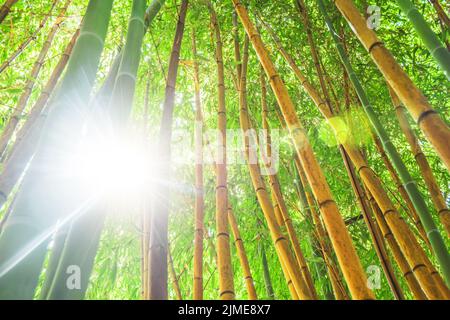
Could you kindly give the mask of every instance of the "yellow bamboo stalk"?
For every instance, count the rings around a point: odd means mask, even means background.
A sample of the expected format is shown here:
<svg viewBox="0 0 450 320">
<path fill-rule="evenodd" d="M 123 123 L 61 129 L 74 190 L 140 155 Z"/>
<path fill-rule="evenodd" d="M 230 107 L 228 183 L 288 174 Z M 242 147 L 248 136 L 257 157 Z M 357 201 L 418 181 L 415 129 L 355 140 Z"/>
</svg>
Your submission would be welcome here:
<svg viewBox="0 0 450 320">
<path fill-rule="evenodd" d="M 257 156 L 250 154 L 250 150 L 255 153 L 255 150 L 250 148 L 250 139 L 249 134 L 252 130 L 248 115 L 246 91 L 246 80 L 249 40 L 246 36 L 244 44 L 244 56 L 242 66 L 239 96 L 240 110 L 239 115 L 241 128 L 243 133 L 244 139 L 245 154 L 253 186 L 268 225 L 270 233 L 280 260 L 283 260 L 286 270 L 289 275 L 299 299 L 308 300 L 313 298 L 310 293 L 308 286 L 296 265 L 296 261 L 293 257 L 290 251 L 287 240 L 283 234 L 275 216 L 275 212 L 263 179 L 261 173 L 260 168 L 257 162 Z"/>
<path fill-rule="evenodd" d="M 258 300 L 257 295 L 254 283 L 253 277 L 252 277 L 248 260 L 245 250 L 242 238 L 239 231 L 237 222 L 231 206 L 229 204 L 228 209 L 228 219 L 233 235 L 236 248 L 241 266 L 243 271 L 244 277 L 245 282 L 249 300 Z"/>
<path fill-rule="evenodd" d="M 203 245 L 204 223 L 204 203 L 203 170 L 203 149 L 202 132 L 203 122 L 202 107 L 200 95 L 199 74 L 199 68 L 197 60 L 197 56 L 195 30 L 192 30 L 192 37 L 193 66 L 194 70 L 194 85 L 196 118 L 195 133 L 195 206 L 194 210 L 195 228 L 194 247 L 193 278 L 193 300 L 203 300 Z"/>
<path fill-rule="evenodd" d="M 377 36 L 374 31 L 368 28 L 366 20 L 360 13 L 354 4 L 352 0 L 334 0 L 335 4 L 350 25 L 352 30 L 357 36 L 368 52 L 389 84 L 408 110 L 449 170 L 450 168 L 450 149 L 447 142 L 450 141 L 450 130 L 443 120 L 431 106 L 426 98 L 420 90 L 415 85 L 397 62 L 390 52 L 384 45 Z"/>
<path fill-rule="evenodd" d="M 226 152 L 226 110 L 225 97 L 224 70 L 222 52 L 222 44 L 219 24 L 218 23 L 216 13 L 210 1 L 206 1 L 210 14 L 211 23 L 213 28 L 216 43 L 215 50 L 215 56 L 217 64 L 218 84 L 218 127 L 220 134 L 221 141 L 219 141 L 218 154 L 218 159 L 216 167 L 217 172 L 216 179 L 216 215 L 217 237 L 218 266 L 219 276 L 220 298 L 224 300 L 234 299 L 235 296 L 231 260 L 227 214 L 227 206 L 228 202 L 227 187 Z"/>
<path fill-rule="evenodd" d="M 349 297 L 346 291 L 339 272 L 333 260 L 331 248 L 330 249 L 328 236 L 324 228 L 321 220 L 315 206 L 314 198 L 307 186 L 308 184 L 306 176 L 297 155 L 295 153 L 294 158 L 295 166 L 299 177 L 304 187 L 305 194 L 309 208 L 310 209 L 318 240 L 322 250 L 323 256 L 328 272 L 334 295 L 337 300 L 349 300 Z"/>
<path fill-rule="evenodd" d="M 410 147 L 416 161 L 418 165 L 423 177 L 434 205 L 438 213 L 439 218 L 445 229 L 448 235 L 450 235 L 450 211 L 446 204 L 446 203 L 434 176 L 431 168 L 420 146 L 419 142 L 408 121 L 405 108 L 391 87 L 388 85 L 392 101 L 394 106 L 397 119 Z"/>
<path fill-rule="evenodd" d="M 249 18 L 247 11 L 239 0 L 233 0 L 234 5 L 236 10 L 257 54 L 259 59 L 265 70 L 282 112 L 294 143 L 297 152 L 302 163 L 314 194 L 319 204 L 325 224 L 338 259 L 340 265 L 354 299 L 374 299 L 373 293 L 367 286 L 367 279 L 353 245 L 349 234 L 335 202 L 332 197 L 331 192 L 316 158 L 315 157 L 304 130 L 296 114 L 294 105 L 289 95 L 285 86 L 277 72 L 259 35 Z"/>
<path fill-rule="evenodd" d="M 416 210 L 405 188 L 392 164 L 385 151 L 380 139 L 379 139 L 372 130 L 371 134 L 375 144 L 375 146 L 380 156 L 396 186 L 398 191 L 405 203 L 408 209 L 407 212 L 410 217 L 414 223 L 421 238 L 425 242 L 427 246 L 431 249 L 431 245 L 428 238 L 425 230 L 423 226 Z"/>
<path fill-rule="evenodd" d="M 4 128 L 0 137 L 0 155 L 3 155 L 18 124 L 25 109 L 43 65 L 48 52 L 55 36 L 65 18 L 65 14 L 72 0 L 66 0 L 66 1 L 61 9 L 55 22 L 49 31 L 39 55 L 34 64 L 31 73 L 26 82 L 23 92 L 19 98 L 13 113 Z"/>
<path fill-rule="evenodd" d="M 282 220 L 278 222 L 281 226 L 285 226 L 298 264 L 301 269 L 302 274 L 308 285 L 310 292 L 314 299 L 318 298 L 317 293 L 315 289 L 313 280 L 308 267 L 303 253 L 301 249 L 299 241 L 282 194 L 280 185 L 277 174 L 269 174 L 269 179 L 274 208 L 279 211 L 279 215 Z M 272 152 L 271 149 L 271 143 L 270 128 L 266 117 L 268 112 L 266 92 L 267 92 L 264 73 L 262 71 L 260 75 L 261 93 L 262 116 L 263 128 L 265 129 L 267 156 L 263 161 L 267 168 L 270 170 L 271 164 L 269 160 Z"/>
<path fill-rule="evenodd" d="M 401 250 L 382 213 L 381 209 L 378 206 L 375 199 L 367 189 L 365 193 L 370 203 L 380 230 L 387 242 L 390 248 L 394 258 L 402 274 L 406 281 L 409 288 L 415 299 L 420 300 L 428 300 L 427 296 L 426 296 L 416 278 Z"/>
<path fill-rule="evenodd" d="M 374 172 L 368 165 L 358 150 L 347 142 L 340 142 L 355 166 L 357 171 L 375 198 L 387 220 L 388 224 L 398 240 L 400 246 L 404 252 L 405 256 L 415 272 L 417 272 L 417 278 L 420 283 L 429 297 L 439 299 L 443 297 L 432 276 L 432 271 L 426 265 L 431 265 L 427 256 L 418 243 L 408 226 L 400 216 L 386 193 L 381 187 L 381 182 Z M 331 120 L 333 116 L 330 110 L 312 85 L 311 85 L 292 59 L 285 51 L 286 59 L 293 68 L 294 72 L 313 101 L 326 119 Z M 335 122 L 329 121 L 329 124 L 334 128 L 337 137 L 341 136 L 339 132 L 339 128 L 334 127 Z"/>
</svg>

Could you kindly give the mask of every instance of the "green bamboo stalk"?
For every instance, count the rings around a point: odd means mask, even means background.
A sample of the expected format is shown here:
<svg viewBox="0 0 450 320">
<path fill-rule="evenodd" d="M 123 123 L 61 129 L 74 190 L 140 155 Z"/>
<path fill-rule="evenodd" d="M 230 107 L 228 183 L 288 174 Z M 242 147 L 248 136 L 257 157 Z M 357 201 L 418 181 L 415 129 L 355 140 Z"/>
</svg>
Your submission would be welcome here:
<svg viewBox="0 0 450 320">
<path fill-rule="evenodd" d="M 444 72 L 448 80 L 450 80 L 450 53 L 429 26 L 422 15 L 410 0 L 395 0 L 403 12 L 408 18 L 421 39 L 429 51 L 440 67 Z"/>
<path fill-rule="evenodd" d="M 135 88 L 137 71 L 139 66 L 143 39 L 146 31 L 144 19 L 146 7 L 146 0 L 133 0 L 131 15 L 129 21 L 126 43 L 113 91 L 111 102 L 111 114 L 114 124 L 126 124 L 128 118 L 131 111 Z"/>
<path fill-rule="evenodd" d="M 65 299 L 79 300 L 83 299 L 86 292 L 90 275 L 92 270 L 100 239 L 101 233 L 105 218 L 104 210 L 100 206 L 88 212 L 72 222 L 62 251 L 59 255 L 57 266 L 53 277 L 49 278 L 46 277 L 44 284 L 49 283 L 49 287 L 46 293 L 41 294 L 41 299 L 48 299 L 67 300 Z M 119 49 L 109 72 L 101 88 L 96 95 L 94 100 L 95 108 L 101 108 L 109 104 L 122 57 L 122 53 Z M 81 279 L 79 289 L 68 288 L 66 284 L 66 280 L 68 276 L 67 271 L 69 266 L 78 266 L 80 271 Z M 52 257 L 58 253 L 53 250 Z M 99 114 L 104 115 L 104 113 Z"/>
<path fill-rule="evenodd" d="M 50 77 L 27 117 L 27 119 L 16 135 L 15 141 L 6 159 L 3 163 L 3 167 L 0 176 L 0 209 L 5 204 L 11 192 L 18 182 L 31 158 L 35 150 L 40 137 L 42 128 L 46 118 L 44 108 L 51 104 L 50 96 L 54 97 L 53 93 L 70 57 L 73 47 L 79 35 L 80 29 L 78 28 L 71 39 L 54 69 Z"/>
<path fill-rule="evenodd" d="M 345 68 L 361 102 L 364 110 L 369 119 L 374 130 L 380 139 L 386 151 L 398 173 L 404 186 L 414 205 L 431 243 L 433 250 L 440 265 L 447 285 L 450 285 L 450 256 L 443 240 L 434 222 L 423 198 L 415 182 L 412 178 L 395 147 L 390 140 L 388 135 L 378 118 L 360 82 L 349 61 L 342 44 L 339 39 L 326 10 L 322 0 L 316 0 L 323 15 L 334 41 L 342 62 Z"/>
<path fill-rule="evenodd" d="M 145 19 L 144 17 L 145 25 L 145 30 L 147 30 L 153 20 L 164 4 L 165 2 L 165 0 L 154 0 L 147 9 L 145 13 Z"/>
<path fill-rule="evenodd" d="M 86 292 L 100 240 L 101 232 L 103 227 L 105 215 L 103 206 L 99 206 L 91 210 L 74 221 L 71 226 L 62 252 L 59 261 L 58 266 L 53 279 L 49 279 L 52 284 L 45 298 L 49 300 L 79 300 L 83 299 Z M 78 269 L 80 278 L 79 286 L 70 286 L 70 276 L 74 265 Z M 73 273 L 74 277 L 77 274 Z"/>
<path fill-rule="evenodd" d="M 64 157 L 65 148 L 71 147 L 78 138 L 78 133 L 81 129 L 83 119 L 82 114 L 87 108 L 87 104 L 95 79 L 109 22 L 113 0 L 90 0 L 80 34 L 71 56 L 61 87 L 50 108 L 51 111 L 44 126 L 40 142 L 35 155 L 17 195 L 17 200 L 0 237 L 0 299 L 29 299 L 33 297 L 47 249 L 48 239 L 57 220 L 70 213 L 88 198 L 84 190 L 79 190 L 66 175 L 61 175 L 67 161 Z M 67 119 L 70 119 L 70 129 L 68 125 Z"/>
<path fill-rule="evenodd" d="M 23 91 L 19 98 L 14 110 L 4 128 L 0 136 L 0 156 L 3 158 L 4 153 L 20 121 L 29 99 L 33 91 L 34 86 L 42 68 L 45 59 L 57 32 L 65 19 L 65 14 L 72 0 L 66 0 L 63 6 L 59 12 L 58 16 L 49 33 L 34 64 Z"/>
<path fill-rule="evenodd" d="M 55 277 L 59 262 L 63 251 L 67 236 L 68 230 L 68 226 L 62 226 L 55 234 L 53 241 L 53 245 L 49 261 L 46 269 L 45 278 L 40 294 L 39 299 L 41 300 L 45 300 L 50 290 L 52 284 Z"/>
</svg>

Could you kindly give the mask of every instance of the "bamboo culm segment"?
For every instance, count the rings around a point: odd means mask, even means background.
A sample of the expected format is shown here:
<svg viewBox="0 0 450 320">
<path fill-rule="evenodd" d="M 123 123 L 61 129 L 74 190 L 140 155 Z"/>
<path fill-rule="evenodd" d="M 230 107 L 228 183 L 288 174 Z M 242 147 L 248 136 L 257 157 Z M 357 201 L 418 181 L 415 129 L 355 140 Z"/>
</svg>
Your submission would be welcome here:
<svg viewBox="0 0 450 320">
<path fill-rule="evenodd" d="M 167 287 L 168 273 L 167 266 L 168 232 L 169 199 L 167 198 L 170 193 L 169 187 L 164 183 L 157 186 L 161 193 L 165 197 L 155 197 L 152 217 L 151 222 L 150 245 L 149 266 L 149 289 L 150 299 L 163 300 L 167 299 Z M 188 7 L 188 0 L 183 0 L 180 9 L 171 52 L 166 85 L 163 112 L 160 129 L 158 146 L 160 161 L 161 165 L 157 169 L 159 175 L 165 179 L 169 179 L 170 175 L 170 170 L 172 127 L 173 113 L 175 102 L 175 89 L 179 60 L 181 46 L 184 32 L 186 14 Z"/>
<path fill-rule="evenodd" d="M 410 0 L 395 0 L 403 12 L 408 18 L 412 24 L 414 28 L 418 34 L 431 54 L 444 72 L 448 80 L 450 80 L 450 53 L 445 46 L 441 43 L 439 39 L 429 26 L 422 15 Z"/>
<path fill-rule="evenodd" d="M 338 38 L 329 17 L 322 0 L 317 0 L 318 3 L 334 41 L 342 62 L 347 72 L 372 126 L 380 139 L 384 148 L 391 159 L 409 196 L 417 212 L 424 227 L 438 261 L 442 269 L 445 280 L 448 286 L 450 282 L 450 256 L 445 244 L 433 220 L 426 204 L 415 182 L 409 173 L 407 168 L 378 118 L 371 105 L 365 91 L 351 65 L 341 43 Z"/>
<path fill-rule="evenodd" d="M 57 95 L 53 101 L 36 153 L 19 190 L 14 207 L 0 237 L 0 250 L 2 254 L 0 260 L 0 284 L 1 290 L 0 295 L 1 299 L 30 299 L 33 295 L 45 255 L 49 235 L 48 230 L 54 227 L 56 221 L 77 208 L 81 210 L 90 203 L 90 196 L 86 195 L 84 190 L 80 191 L 69 178 L 58 175 L 58 170 L 63 170 L 65 164 L 64 153 L 64 146 L 71 146 L 78 141 L 82 123 L 80 106 L 86 106 L 95 78 L 108 26 L 113 0 L 91 0 L 88 5 L 81 32 L 73 50 L 63 81 Z M 43 239 L 32 250 L 29 254 L 19 261 L 10 260 L 16 256 L 17 251 L 25 248 L 36 240 Z M 59 141 L 55 141 L 55 137 L 63 138 L 64 145 Z M 66 119 L 71 119 L 71 126 L 66 126 Z M 61 197 L 65 199 L 64 203 L 60 202 Z"/>
<path fill-rule="evenodd" d="M 397 96 L 389 86 L 389 89 L 397 118 L 400 126 L 405 136 L 421 172 L 430 195 L 437 212 L 440 220 L 444 227 L 448 235 L 450 235 L 450 211 L 440 190 L 431 168 L 416 136 L 409 123 L 405 108 L 401 103 Z"/>
<path fill-rule="evenodd" d="M 216 177 L 216 222 L 218 261 L 219 281 L 220 299 L 227 300 L 234 299 L 235 297 L 231 259 L 230 247 L 227 212 L 228 208 L 228 196 L 226 158 L 226 124 L 227 126 L 224 76 L 224 69 L 222 53 L 222 44 L 220 28 L 214 8 L 211 2 L 207 1 L 208 8 L 215 41 L 215 57 L 217 65 L 217 74 L 218 110 L 217 114 L 218 120 L 218 127 L 220 138 L 218 145 L 218 159 L 216 167 L 217 172 Z"/>
<path fill-rule="evenodd" d="M 197 55 L 195 29 L 192 32 L 192 50 L 194 62 L 194 83 L 195 105 L 195 118 L 196 122 L 195 127 L 195 206 L 194 210 L 195 230 L 194 246 L 193 287 L 193 300 L 203 300 L 203 248 L 204 226 L 204 197 L 203 174 L 203 142 L 202 137 L 203 121 L 202 106 L 200 92 L 199 68 L 197 60 Z"/>
<path fill-rule="evenodd" d="M 241 74 L 239 97 L 240 110 L 239 115 L 240 124 L 244 139 L 245 154 L 252 182 L 257 198 L 265 217 L 271 236 L 273 242 L 286 277 L 289 287 L 289 281 L 292 282 L 291 294 L 294 299 L 299 298 L 303 300 L 310 300 L 313 298 L 309 290 L 309 288 L 299 269 L 295 260 L 290 251 L 287 240 L 283 234 L 275 216 L 275 211 L 264 183 L 258 163 L 251 163 L 250 158 L 257 157 L 251 155 L 249 151 L 255 152 L 250 147 L 250 140 L 249 132 L 251 132 L 251 126 L 248 115 L 246 91 L 246 81 L 249 39 L 246 36 L 244 44 L 244 53 Z"/>
<path fill-rule="evenodd" d="M 358 299 L 374 299 L 374 295 L 367 286 L 367 279 L 353 245 L 349 234 L 335 202 L 332 198 L 331 192 L 320 167 L 314 155 L 306 135 L 296 114 L 294 105 L 288 94 L 287 90 L 281 79 L 277 74 L 276 70 L 269 56 L 259 35 L 250 20 L 247 11 L 239 0 L 233 0 L 235 8 L 259 58 L 260 61 L 264 68 L 281 109 L 295 146 L 297 152 L 304 167 L 314 193 L 319 203 L 320 208 L 335 251 L 352 294 L 353 298 Z"/>
<path fill-rule="evenodd" d="M 334 0 L 335 4 L 347 21 L 352 27 L 352 31 L 357 35 L 360 41 L 369 53 L 383 75 L 403 103 L 435 149 L 446 166 L 450 171 L 450 149 L 447 142 L 450 141 L 450 129 L 443 120 L 431 106 L 424 95 L 415 85 L 396 61 L 390 52 L 378 38 L 374 31 L 368 28 L 366 21 L 355 6 L 352 0 Z"/>
</svg>

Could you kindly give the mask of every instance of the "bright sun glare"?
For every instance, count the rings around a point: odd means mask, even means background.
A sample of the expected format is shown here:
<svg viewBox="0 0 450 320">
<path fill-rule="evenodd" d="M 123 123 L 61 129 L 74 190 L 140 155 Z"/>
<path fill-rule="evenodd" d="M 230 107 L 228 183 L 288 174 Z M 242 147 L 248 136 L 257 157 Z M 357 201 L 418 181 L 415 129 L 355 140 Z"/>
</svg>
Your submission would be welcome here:
<svg viewBox="0 0 450 320">
<path fill-rule="evenodd" d="M 71 175 L 76 177 L 80 184 L 80 188 L 86 188 L 93 193 L 97 192 L 108 197 L 125 199 L 138 196 L 150 191 L 152 187 L 153 166 L 153 162 L 147 145 L 142 142 L 142 139 L 119 139 L 111 137 L 96 138 L 83 139 L 70 158 L 69 164 L 69 168 Z"/>
</svg>

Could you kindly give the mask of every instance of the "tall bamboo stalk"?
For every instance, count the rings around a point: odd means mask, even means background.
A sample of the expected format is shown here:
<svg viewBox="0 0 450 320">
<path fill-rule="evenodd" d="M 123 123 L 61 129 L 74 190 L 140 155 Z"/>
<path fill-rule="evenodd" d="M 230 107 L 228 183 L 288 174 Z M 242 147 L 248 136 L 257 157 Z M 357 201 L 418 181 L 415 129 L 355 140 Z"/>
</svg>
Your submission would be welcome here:
<svg viewBox="0 0 450 320">
<path fill-rule="evenodd" d="M 377 222 L 377 225 L 383 236 L 386 240 L 390 248 L 394 258 L 402 274 L 405 279 L 408 286 L 415 299 L 422 300 L 426 300 L 428 299 L 421 287 L 417 279 L 404 255 L 388 225 L 384 216 L 375 199 L 369 191 L 365 189 L 365 193 L 370 203 Z"/>
<path fill-rule="evenodd" d="M 48 103 L 49 99 L 53 92 L 57 83 L 69 60 L 72 50 L 79 35 L 80 29 L 77 29 L 72 38 L 66 47 L 60 59 L 50 75 L 50 77 L 29 114 L 26 121 L 17 134 L 15 141 L 7 158 L 3 163 L 3 169 L 0 175 L 0 207 L 3 206 L 15 185 L 16 185 L 26 166 L 29 162 L 34 152 L 39 139 L 41 130 L 45 121 L 45 116 L 42 112 Z"/>
<path fill-rule="evenodd" d="M 427 245 L 431 249 L 432 249 L 426 232 L 423 226 L 416 210 L 411 199 L 404 186 L 392 163 L 388 157 L 384 148 L 383 144 L 376 134 L 372 130 L 371 132 L 372 138 L 374 141 L 375 146 L 382 160 L 397 188 L 397 189 L 406 205 L 407 209 L 406 212 L 415 225 L 418 232 L 421 238 Z"/>
<path fill-rule="evenodd" d="M 403 103 L 435 149 L 449 170 L 450 170 L 450 148 L 448 148 L 448 141 L 450 141 L 450 130 L 443 120 L 431 106 L 424 95 L 415 85 L 394 58 L 390 52 L 378 38 L 373 30 L 368 28 L 366 21 L 355 6 L 352 0 L 334 0 L 335 4 L 352 27 L 352 31 L 356 34 L 361 42 L 369 53 L 383 75 Z"/>
<path fill-rule="evenodd" d="M 249 300 L 258 300 L 256 291 L 247 256 L 245 250 L 243 241 L 239 231 L 237 221 L 232 209 L 230 205 L 228 207 L 228 219 L 233 235 L 237 253 L 238 253 L 239 259 L 242 269 L 243 273 Z"/>
<path fill-rule="evenodd" d="M 298 264 L 301 269 L 302 274 L 307 284 L 312 297 L 317 300 L 317 293 L 314 286 L 314 282 L 302 251 L 300 245 L 298 238 L 288 211 L 281 189 L 277 173 L 269 174 L 271 194 L 275 210 L 278 210 L 281 222 L 279 222 L 280 226 L 285 226 L 294 252 Z M 268 111 L 267 104 L 265 75 L 264 77 L 263 69 L 260 75 L 262 115 L 262 120 L 266 138 L 266 148 L 267 158 L 263 159 L 264 163 L 268 170 L 273 169 L 269 160 L 272 154 L 271 147 L 271 143 L 270 128 L 266 117 Z"/>
<path fill-rule="evenodd" d="M 371 105 L 365 91 L 352 67 L 342 46 L 337 36 L 324 5 L 322 0 L 317 0 L 321 11 L 332 36 L 341 59 L 344 66 L 363 106 L 364 110 L 370 121 L 374 130 L 380 139 L 384 148 L 392 161 L 409 196 L 418 214 L 430 241 L 433 250 L 441 266 L 443 275 L 448 285 L 450 282 L 450 255 L 440 234 L 433 220 L 426 204 L 415 182 L 409 173 L 407 168 L 378 118 Z"/>
<path fill-rule="evenodd" d="M 2 73 L 24 50 L 30 43 L 36 39 L 39 33 L 44 27 L 51 15 L 53 10 L 58 2 L 60 1 L 58 0 L 54 0 L 50 9 L 44 16 L 36 30 L 20 44 L 18 48 L 0 65 L 0 73 Z"/>
<path fill-rule="evenodd" d="M 5 126 L 0 137 L 0 157 L 4 154 L 6 148 L 22 116 L 23 112 L 32 93 L 35 84 L 48 52 L 55 36 L 61 24 L 64 20 L 66 11 L 72 0 L 66 0 L 66 1 L 60 11 L 56 20 L 48 34 L 41 50 L 34 64 L 29 77 L 25 84 L 23 92 L 19 98 L 13 112 Z"/>
<path fill-rule="evenodd" d="M 168 277 L 167 268 L 168 225 L 169 203 L 168 196 L 170 192 L 168 185 L 166 183 L 162 183 L 157 186 L 162 197 L 155 197 L 154 206 L 151 225 L 152 229 L 150 234 L 149 277 L 149 289 L 150 299 L 157 300 L 163 300 L 167 299 L 167 281 Z M 160 163 L 158 171 L 162 179 L 169 179 L 170 174 L 171 145 L 173 112 L 175 101 L 175 89 L 179 59 L 184 30 L 186 14 L 188 6 L 188 0 L 183 0 L 180 9 L 169 64 L 161 124 L 159 135 L 159 143 L 158 147 L 159 153 Z"/>
<path fill-rule="evenodd" d="M 194 211 L 195 227 L 194 250 L 193 293 L 193 300 L 203 300 L 203 247 L 204 225 L 204 198 L 203 175 L 203 143 L 202 136 L 203 120 L 202 107 L 200 93 L 199 68 L 197 60 L 197 56 L 195 30 L 192 30 L 192 49 L 194 64 L 194 83 L 195 105 L 195 119 L 196 121 L 195 128 L 195 206 Z"/>
<path fill-rule="evenodd" d="M 290 98 L 286 88 L 276 70 L 259 35 L 250 20 L 247 11 L 239 0 L 233 0 L 235 8 L 250 38 L 261 63 L 263 65 L 279 104 L 293 140 L 297 152 L 304 167 L 314 193 L 319 203 L 326 226 L 343 272 L 352 294 L 355 299 L 373 299 L 374 295 L 367 286 L 367 280 L 358 257 L 354 248 L 349 234 L 335 202 L 332 198 L 331 192 L 316 158 L 306 136 L 303 128 L 295 112 L 294 104 Z"/>
<path fill-rule="evenodd" d="M 368 205 L 361 196 L 361 190 L 352 166 L 344 148 L 340 144 L 339 148 L 357 200 L 360 206 L 367 226 L 372 238 L 374 246 L 389 284 L 395 297 L 398 299 L 403 299 L 403 295 L 393 272 L 393 270 L 385 251 L 384 246 L 381 239 L 374 229 L 373 227 L 373 223 L 370 218 L 369 209 Z M 313 99 L 320 99 L 320 96 L 308 82 L 297 66 L 292 58 L 281 45 L 280 41 L 271 28 L 267 24 L 263 22 L 269 32 L 272 36 L 279 50 L 285 58 L 302 84 Z M 321 80 L 322 91 L 325 97 L 329 97 L 328 90 L 325 84 L 324 76 L 320 66 L 318 53 L 311 35 L 308 36 L 310 44 L 312 56 L 315 57 L 316 70 Z M 299 10 L 302 14 L 305 25 L 309 31 L 306 33 L 311 34 L 306 8 L 302 0 L 297 0 Z M 322 101 L 322 103 L 326 104 L 331 114 L 332 110 L 330 101 Z"/>
<path fill-rule="evenodd" d="M 275 216 L 275 211 L 261 175 L 260 168 L 257 162 L 257 158 L 255 154 L 254 145 L 249 145 L 255 141 L 250 141 L 251 131 L 252 130 L 248 115 L 246 91 L 246 82 L 249 40 L 246 36 L 244 44 L 244 53 L 241 74 L 239 97 L 240 109 L 239 116 L 241 129 L 244 137 L 245 154 L 253 186 L 266 220 L 282 267 L 292 282 L 296 293 L 300 299 L 311 299 L 313 298 L 310 292 L 308 285 L 296 264 L 296 260 L 293 257 L 288 246 L 288 242 L 282 233 Z"/>
<path fill-rule="evenodd" d="M 300 192 L 304 193 L 306 201 L 312 217 L 314 226 L 316 230 L 317 237 L 322 253 L 323 258 L 326 266 L 333 291 L 334 296 L 336 300 L 348 300 L 349 298 L 344 285 L 339 271 L 333 260 L 331 249 L 329 245 L 329 240 L 315 207 L 313 196 L 310 191 L 306 187 L 307 181 L 305 173 L 297 156 L 294 154 L 294 162 L 299 178 L 298 184 L 300 188 Z"/>
<path fill-rule="evenodd" d="M 349 157 L 344 148 L 339 149 L 343 155 L 345 165 L 349 174 L 350 181 L 356 197 L 361 208 L 362 213 L 372 239 L 373 244 L 378 257 L 382 266 L 382 268 L 395 299 L 400 300 L 404 300 L 405 298 L 399 283 L 396 277 L 385 248 L 382 237 L 373 220 L 369 204 L 362 188 L 358 180 L 353 166 Z"/>
<path fill-rule="evenodd" d="M 401 241 L 402 249 L 407 257 L 410 264 L 418 267 L 413 269 L 418 274 L 418 278 L 421 283 L 426 289 L 429 295 L 436 298 L 442 297 L 441 293 L 437 287 L 432 276 L 432 271 L 426 267 L 429 260 L 418 244 L 415 238 L 409 229 L 406 223 L 401 219 L 387 195 L 385 191 L 380 187 L 381 183 L 378 178 L 370 168 L 359 152 L 351 145 L 347 143 L 341 142 L 347 153 L 350 157 L 361 177 L 370 190 L 374 195 L 383 211 L 392 230 Z M 321 99 L 319 95 L 302 74 L 298 70 L 297 73 L 304 87 L 326 119 L 330 119 L 332 115 L 329 108 L 326 107 L 326 103 Z M 339 136 L 339 128 L 335 128 L 337 136 Z M 330 121 L 330 125 L 334 127 L 334 122 Z"/>
<path fill-rule="evenodd" d="M 394 106 L 397 119 L 409 145 L 421 172 L 428 190 L 441 222 L 447 232 L 450 236 L 450 212 L 448 207 L 442 194 L 425 155 L 424 154 L 417 138 L 408 121 L 406 111 L 404 107 L 393 90 L 389 87 L 392 101 Z"/>
<path fill-rule="evenodd" d="M 0 9 L 0 25 L 9 13 L 12 6 L 19 0 L 6 0 L 5 2 Z"/>
<path fill-rule="evenodd" d="M 217 65 L 218 113 L 217 111 L 219 136 L 217 165 L 216 166 L 217 173 L 216 178 L 216 213 L 217 243 L 220 298 L 224 300 L 234 299 L 235 296 L 232 271 L 227 214 L 228 198 L 226 158 L 226 110 L 225 97 L 224 70 L 222 52 L 222 44 L 220 28 L 217 19 L 216 13 L 213 6 L 210 1 L 207 1 L 208 9 L 216 43 L 215 48 L 215 57 Z"/>
<path fill-rule="evenodd" d="M 69 213 L 68 211 L 79 207 L 88 197 L 73 184 L 65 177 L 57 174 L 58 170 L 64 170 L 66 162 L 62 148 L 66 146 L 72 146 L 74 142 L 79 140 L 77 133 L 81 128 L 82 121 L 80 108 L 87 108 L 86 104 L 94 82 L 106 34 L 112 6 L 112 0 L 91 0 L 88 5 L 81 32 L 71 56 L 64 79 L 52 105 L 36 153 L 24 179 L 13 209 L 0 237 L 0 250 L 2 254 L 0 258 L 0 285 L 2 289 L 0 297 L 4 299 L 11 299 L 15 298 L 30 299 L 33 295 L 45 255 L 48 237 L 39 242 L 23 259 L 15 260 L 18 250 L 22 250 L 44 235 L 56 222 L 59 218 Z M 56 137 L 64 137 L 64 144 L 59 143 L 53 139 Z M 71 119 L 70 132 L 67 132 L 67 119 Z M 65 199 L 63 203 L 59 200 L 63 197 Z M 42 215 L 43 210 L 46 214 Z"/>
<path fill-rule="evenodd" d="M 78 300 L 83 299 L 87 289 L 90 275 L 92 271 L 100 240 L 104 222 L 106 215 L 106 206 L 102 204 L 98 204 L 88 212 L 74 220 L 67 226 L 69 230 L 64 242 L 64 246 L 59 256 L 57 264 L 57 268 L 53 277 L 45 280 L 51 283 L 47 294 L 41 298 L 53 300 L 66 300 L 64 299 Z M 109 106 L 122 55 L 120 49 L 117 53 L 109 72 L 100 89 L 95 95 L 93 110 Z M 73 265 L 78 266 L 82 276 L 81 287 L 75 291 L 67 286 L 66 282 L 68 268 Z M 52 251 L 52 257 L 59 253 Z"/>
<path fill-rule="evenodd" d="M 448 80 L 450 80 L 450 53 L 429 26 L 424 18 L 414 5 L 410 0 L 395 0 L 403 12 L 408 18 L 421 39 L 427 48 L 438 64 L 444 72 Z"/>
<path fill-rule="evenodd" d="M 111 99 L 111 114 L 114 125 L 126 125 L 128 119 L 132 108 L 132 103 L 135 90 L 137 72 L 140 60 L 142 43 L 146 31 L 144 18 L 146 7 L 146 0 L 133 0 L 132 9 L 128 25 L 127 37 L 122 57 L 116 78 Z"/>
</svg>

